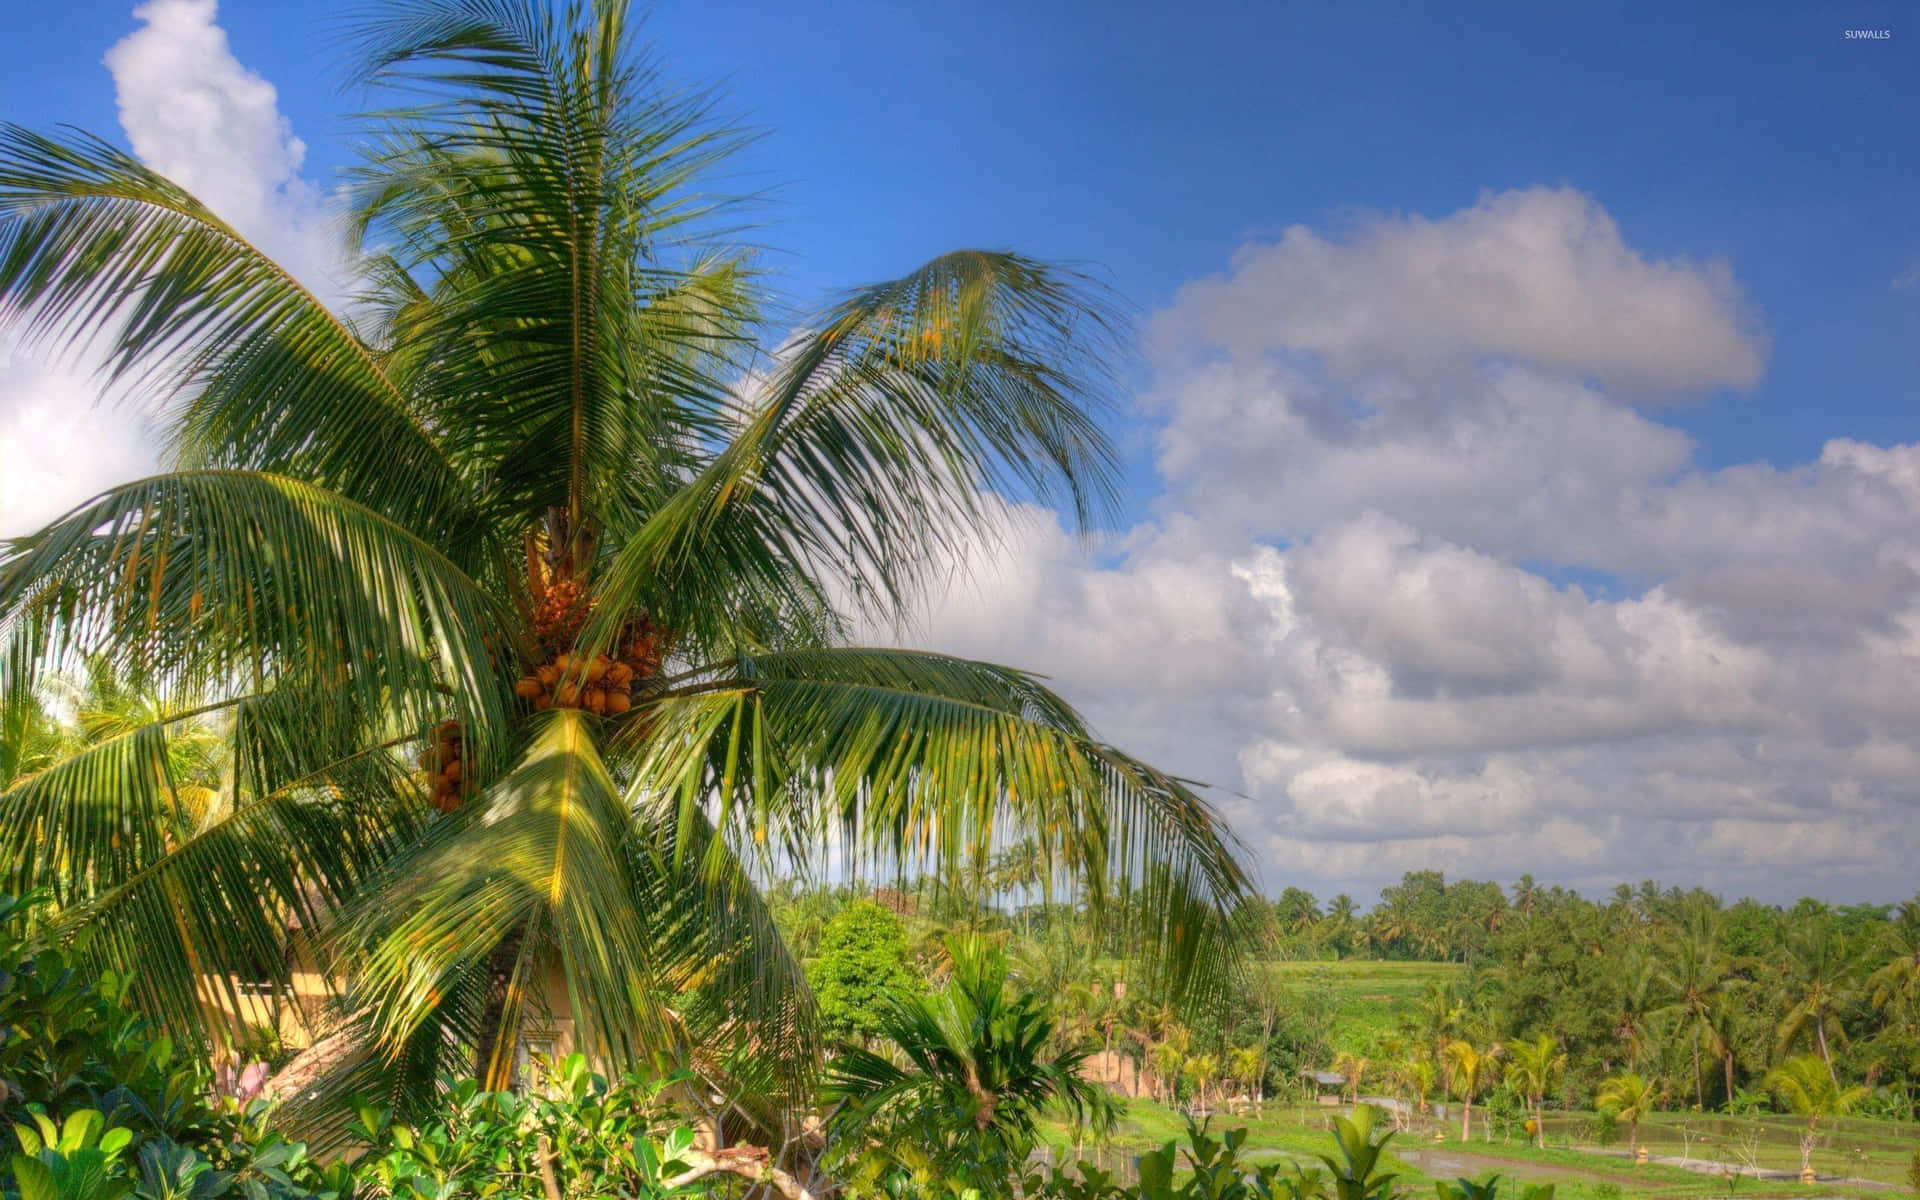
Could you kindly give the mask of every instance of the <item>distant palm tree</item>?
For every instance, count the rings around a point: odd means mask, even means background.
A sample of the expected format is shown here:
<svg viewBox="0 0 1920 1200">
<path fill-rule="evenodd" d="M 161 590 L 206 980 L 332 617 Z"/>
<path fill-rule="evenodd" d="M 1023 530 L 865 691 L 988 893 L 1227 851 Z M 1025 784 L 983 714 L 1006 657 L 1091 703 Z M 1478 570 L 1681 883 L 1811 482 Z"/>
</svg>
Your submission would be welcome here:
<svg viewBox="0 0 1920 1200">
<path fill-rule="evenodd" d="M 1818 1127 L 1821 1119 L 1850 1112 L 1871 1094 L 1871 1089 L 1863 1085 L 1841 1089 L 1833 1078 L 1829 1065 L 1815 1055 L 1803 1055 L 1784 1061 L 1764 1077 L 1762 1085 L 1795 1113 L 1809 1119 L 1801 1140 L 1801 1167 L 1803 1178 L 1811 1177 L 1811 1155 L 1818 1138 Z"/>
<path fill-rule="evenodd" d="M 1846 1036 L 1839 1013 L 1856 998 L 1858 965 L 1832 921 L 1821 916 L 1791 924 L 1784 940 L 1785 955 L 1781 983 L 1781 998 L 1786 1010 L 1778 1026 L 1778 1049 L 1783 1051 L 1801 1038 L 1810 1034 L 1813 1047 L 1835 1087 L 1839 1086 L 1829 1040 Z"/>
<path fill-rule="evenodd" d="M 1729 977 L 1732 965 L 1721 950 L 1719 913 L 1706 903 L 1695 903 L 1688 908 L 1682 926 L 1663 948 L 1659 977 L 1668 998 L 1663 1006 L 1655 1011 L 1675 1017 L 1690 1034 L 1695 1108 L 1704 1108 L 1701 1056 L 1702 1044 L 1709 1030 L 1716 994 Z"/>
<path fill-rule="evenodd" d="M 277 961 L 292 928 L 335 923 L 363 1028 L 423 1096 L 441 1068 L 476 1069 L 496 1086 L 512 1075 L 523 1015 L 552 974 L 571 995 L 577 1041 L 616 1068 L 694 1061 L 688 1039 L 725 1038 L 757 1065 L 810 1062 L 806 991 L 754 884 L 773 863 L 812 865 L 838 853 L 958 880 L 1006 837 L 1033 837 L 1050 872 L 1098 901 L 1134 883 L 1124 916 L 1170 992 L 1189 992 L 1235 943 L 1226 928 L 1252 889 L 1221 821 L 1193 789 L 1101 742 L 1062 700 L 1022 671 L 939 655 L 849 645 L 854 618 L 904 613 L 941 564 L 995 525 L 996 490 L 1061 505 L 1082 525 L 1111 507 L 1118 459 L 1097 418 L 1112 389 L 1114 306 L 1083 274 L 1010 253 L 961 251 L 850 295 L 770 343 L 756 269 L 722 229 L 706 179 L 740 140 L 665 88 L 643 62 L 624 0 L 413 0 L 374 10 L 357 32 L 365 82 L 392 87 L 345 194 L 366 267 L 354 318 L 335 312 L 180 186 L 102 140 L 0 127 L 0 323 L 57 345 L 101 348 L 110 372 L 169 401 L 170 470 L 108 491 L 0 553 L 0 693 L 9 712 L 52 667 L 96 655 L 168 682 L 168 711 L 9 783 L 0 801 L 0 887 L 49 889 L 102 964 L 137 972 L 139 1000 L 196 1045 L 205 1038 L 204 981 Z M 169 841 L 165 768 L 189 714 L 226 713 L 236 777 L 218 816 Z"/>
<path fill-rule="evenodd" d="M 1657 1088 L 1641 1075 L 1633 1072 L 1627 1072 L 1609 1077 L 1603 1081 L 1595 1097 L 1596 1106 L 1601 1112 L 1609 1114 L 1616 1120 L 1627 1124 L 1629 1132 L 1629 1155 L 1637 1154 L 1637 1132 L 1639 1124 L 1657 1108 L 1660 1098 Z"/>
<path fill-rule="evenodd" d="M 1398 1069 L 1398 1074 L 1414 1097 L 1418 1113 L 1425 1115 L 1429 1109 L 1428 1098 L 1434 1088 L 1437 1073 L 1433 1059 L 1420 1055 L 1404 1061 Z"/>
<path fill-rule="evenodd" d="M 1878 1009 L 1894 1003 L 1920 1007 L 1920 897 L 1901 903 L 1884 932 L 1881 952 L 1887 956 L 1887 961 L 1871 974 L 1867 982 L 1871 1002 Z"/>
<path fill-rule="evenodd" d="M 1509 1080 L 1518 1085 L 1534 1113 L 1536 1144 L 1544 1149 L 1544 1096 L 1552 1090 L 1555 1080 L 1563 1073 L 1567 1063 L 1567 1056 L 1556 1039 L 1543 1033 L 1531 1041 L 1510 1042 L 1507 1049 L 1511 1064 L 1507 1072 Z"/>
<path fill-rule="evenodd" d="M 1219 1076 L 1221 1063 L 1218 1056 L 1210 1051 L 1188 1057 L 1183 1068 L 1187 1076 L 1195 1084 L 1195 1108 L 1202 1113 L 1208 1111 L 1211 1086 Z"/>
<path fill-rule="evenodd" d="M 1502 1048 L 1497 1043 L 1482 1051 L 1463 1039 L 1457 1039 L 1447 1043 L 1441 1053 L 1441 1061 L 1449 1093 L 1463 1104 L 1461 1141 L 1470 1141 L 1473 1102 L 1493 1081 L 1498 1072 L 1498 1061 Z"/>
<path fill-rule="evenodd" d="M 1369 1058 L 1346 1051 L 1341 1051 L 1335 1055 L 1331 1065 L 1334 1072 L 1342 1076 L 1343 1082 L 1343 1089 L 1347 1094 L 1350 1103 L 1358 1103 L 1358 1094 L 1369 1065 Z"/>
<path fill-rule="evenodd" d="M 1647 1039 L 1649 1018 L 1660 1009 L 1661 975 L 1650 950 L 1645 944 L 1637 943 L 1628 947 L 1622 957 L 1620 976 L 1620 1005 L 1615 1024 L 1615 1033 L 1628 1050 L 1628 1071 L 1636 1071 Z"/>
<path fill-rule="evenodd" d="M 1260 1112 L 1264 1097 L 1264 1080 L 1267 1062 L 1266 1048 L 1263 1044 L 1238 1048 L 1233 1051 L 1230 1062 L 1231 1076 L 1246 1088 L 1256 1114 Z"/>
</svg>

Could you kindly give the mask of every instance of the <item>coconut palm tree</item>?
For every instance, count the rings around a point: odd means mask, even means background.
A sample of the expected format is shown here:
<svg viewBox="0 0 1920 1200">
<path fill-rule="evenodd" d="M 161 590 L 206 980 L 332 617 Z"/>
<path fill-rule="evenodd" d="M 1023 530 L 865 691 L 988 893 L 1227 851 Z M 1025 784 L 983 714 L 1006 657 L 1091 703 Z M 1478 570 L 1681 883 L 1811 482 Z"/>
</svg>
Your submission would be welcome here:
<svg viewBox="0 0 1920 1200">
<path fill-rule="evenodd" d="M 960 937 L 952 944 L 953 975 L 937 993 L 896 1001 L 882 1018 L 882 1035 L 897 1052 L 897 1057 L 853 1047 L 834 1060 L 825 1085 L 826 1098 L 842 1102 L 831 1122 L 836 1139 L 853 1147 L 876 1147 L 883 1151 L 904 1141 L 927 1153 L 946 1177 L 964 1179 L 988 1195 L 1004 1193 L 1008 1179 L 1033 1149 L 1039 1118 L 1050 1109 L 1062 1112 L 1073 1125 L 1110 1130 L 1116 1111 L 1109 1093 L 1085 1075 L 1085 1049 L 1051 1053 L 1052 1017 L 1042 996 L 1010 988 L 1006 956 L 977 937 Z"/>
<path fill-rule="evenodd" d="M 34 341 L 104 354 L 106 376 L 167 401 L 168 471 L 109 490 L 0 554 L 0 694 L 11 719 L 51 670 L 96 657 L 159 682 L 166 711 L 11 782 L 0 802 L 0 886 L 48 889 L 103 966 L 138 969 L 141 1003 L 176 1029 L 206 1033 L 200 982 L 280 957 L 290 925 L 325 929 L 378 1064 L 421 1085 L 463 1055 L 494 1085 L 510 1078 L 526 1016 L 544 1004 L 570 1009 L 577 1043 L 616 1068 L 694 1062 L 741 1072 L 808 1061 L 806 992 L 755 885 L 826 859 L 955 877 L 1013 839 L 1032 838 L 1053 875 L 1119 918 L 1169 995 L 1207 986 L 1249 886 L 1235 847 L 1206 801 L 1184 784 L 1100 741 L 1066 703 L 1018 669 L 850 643 L 857 620 L 894 616 L 995 518 L 995 491 L 1061 505 L 1084 526 L 1105 510 L 1116 458 L 1097 421 L 1118 326 L 1100 290 L 1075 272 L 1009 253 L 958 252 L 847 296 L 765 348 L 757 277 L 704 181 L 739 141 L 645 67 L 622 0 L 404 0 L 359 26 L 360 82 L 386 91 L 346 190 L 361 273 L 350 314 L 330 308 L 186 190 L 97 138 L 0 127 L 0 322 Z M 233 760 L 230 787 L 183 837 L 171 836 L 169 760 L 187 722 L 222 718 Z"/>
<path fill-rule="evenodd" d="M 1856 999 L 1859 966 L 1832 921 L 1820 915 L 1791 923 L 1784 940 L 1785 954 L 1780 988 L 1785 1011 L 1777 1030 L 1778 1049 L 1784 1050 L 1806 1036 L 1836 1087 L 1838 1083 L 1829 1039 L 1845 1037 L 1839 1014 Z"/>
<path fill-rule="evenodd" d="M 1367 1057 L 1343 1050 L 1337 1053 L 1332 1060 L 1331 1069 L 1342 1077 L 1344 1090 L 1347 1094 L 1350 1103 L 1358 1103 L 1358 1093 L 1370 1064 Z"/>
<path fill-rule="evenodd" d="M 1675 1018 L 1690 1033 L 1695 1107 L 1704 1109 L 1704 1095 L 1701 1067 L 1701 1045 L 1708 1035 L 1716 994 L 1728 979 L 1734 965 L 1721 953 L 1719 912 L 1705 903 L 1690 904 L 1682 926 L 1664 949 L 1658 973 L 1667 1001 L 1655 1012 Z"/>
<path fill-rule="evenodd" d="M 1491 1084 L 1497 1074 L 1501 1048 L 1497 1043 L 1482 1052 L 1464 1039 L 1456 1039 L 1447 1043 L 1441 1051 L 1441 1061 L 1447 1087 L 1451 1095 L 1463 1104 L 1461 1141 L 1470 1141 L 1473 1101 Z"/>
<path fill-rule="evenodd" d="M 1596 1093 L 1595 1104 L 1598 1109 L 1627 1124 L 1629 1132 L 1629 1155 L 1637 1155 L 1637 1129 L 1642 1120 L 1657 1108 L 1660 1098 L 1658 1090 L 1645 1077 L 1633 1072 L 1627 1072 L 1606 1078 Z"/>
<path fill-rule="evenodd" d="M 1808 1118 L 1807 1127 L 1801 1138 L 1801 1168 L 1803 1179 L 1812 1182 L 1811 1154 L 1818 1138 L 1818 1127 L 1821 1119 L 1850 1112 L 1872 1093 L 1864 1084 L 1842 1090 L 1834 1080 L 1829 1065 L 1816 1055 L 1801 1055 L 1782 1062 L 1764 1077 L 1761 1085 L 1796 1114 Z"/>
<path fill-rule="evenodd" d="M 1544 1032 L 1531 1041 L 1514 1041 L 1507 1046 L 1511 1065 L 1507 1072 L 1509 1080 L 1518 1085 L 1534 1113 L 1536 1144 L 1544 1149 L 1544 1096 L 1553 1089 L 1555 1080 L 1564 1072 L 1568 1059 L 1557 1040 Z"/>
<path fill-rule="evenodd" d="M 1267 1058 L 1265 1045 L 1253 1045 L 1233 1049 L 1229 1064 L 1231 1077 L 1246 1089 L 1246 1095 L 1252 1103 L 1256 1115 L 1260 1113 L 1264 1094 L 1264 1080 Z"/>
<path fill-rule="evenodd" d="M 1920 896 L 1899 905 L 1885 931 L 1880 949 L 1887 960 L 1868 977 L 1867 984 L 1870 1000 L 1877 1010 L 1895 1002 L 1911 1006 L 1920 1003 Z"/>
</svg>

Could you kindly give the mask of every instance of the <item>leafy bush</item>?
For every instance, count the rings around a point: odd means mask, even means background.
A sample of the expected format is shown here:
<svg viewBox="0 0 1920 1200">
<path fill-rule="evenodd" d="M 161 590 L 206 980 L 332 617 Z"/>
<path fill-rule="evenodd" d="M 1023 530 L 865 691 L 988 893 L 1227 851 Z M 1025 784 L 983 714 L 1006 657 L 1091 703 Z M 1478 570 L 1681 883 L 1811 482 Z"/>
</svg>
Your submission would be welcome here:
<svg viewBox="0 0 1920 1200">
<path fill-rule="evenodd" d="M 635 1079 L 612 1081 L 592 1070 L 578 1053 L 553 1066 L 543 1091 L 525 1095 L 481 1090 L 472 1078 L 451 1085 L 433 1116 L 418 1124 L 396 1121 L 389 1110 L 360 1106 L 352 1132 L 370 1148 L 356 1164 L 364 1195 L 395 1200 L 441 1200 L 445 1197 L 535 1198 L 553 1194 L 571 1197 L 659 1198 L 694 1190 L 715 1170 L 714 1157 L 695 1153 L 692 1129 L 679 1124 L 657 1140 L 652 1130 L 663 1113 L 660 1092 L 683 1081 L 679 1076 L 652 1085 Z"/>
<path fill-rule="evenodd" d="M 1126 1186 L 1090 1163 L 1055 1169 L 1027 1181 L 1022 1194 L 1056 1200 L 1390 1200 L 1395 1175 L 1378 1170 L 1380 1156 L 1392 1133 L 1376 1134 L 1377 1110 L 1362 1104 L 1350 1118 L 1334 1117 L 1335 1155 L 1320 1155 L 1327 1171 L 1276 1164 L 1242 1164 L 1238 1155 L 1248 1136 L 1245 1128 L 1229 1130 L 1216 1139 L 1209 1132 L 1210 1123 L 1188 1120 L 1186 1146 L 1178 1149 L 1173 1141 L 1137 1159 L 1139 1182 Z M 1551 1200 L 1551 1192 L 1533 1200 Z"/>
<path fill-rule="evenodd" d="M 88 980 L 66 954 L 29 931 L 37 900 L 0 896 L 0 1096 L 0 1195 L 12 1200 L 220 1200 L 229 1196 L 249 1200 L 346 1200 L 356 1194 L 345 1166 L 321 1169 L 302 1148 L 268 1129 L 265 1105 L 216 1101 L 207 1070 L 129 1009 L 127 980 L 111 975 Z"/>
</svg>

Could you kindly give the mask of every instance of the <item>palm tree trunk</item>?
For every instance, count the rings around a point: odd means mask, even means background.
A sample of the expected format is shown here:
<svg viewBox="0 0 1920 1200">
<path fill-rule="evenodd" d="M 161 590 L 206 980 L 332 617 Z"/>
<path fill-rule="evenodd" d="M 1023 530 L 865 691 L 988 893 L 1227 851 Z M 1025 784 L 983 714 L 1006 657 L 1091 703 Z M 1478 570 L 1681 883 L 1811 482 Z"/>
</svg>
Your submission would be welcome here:
<svg viewBox="0 0 1920 1200">
<path fill-rule="evenodd" d="M 1693 1076 L 1696 1087 L 1696 1109 L 1704 1110 L 1703 1097 L 1703 1087 L 1700 1063 L 1700 1028 L 1697 1020 L 1693 1029 L 1692 1047 Z"/>
<path fill-rule="evenodd" d="M 1470 1142 L 1470 1136 L 1472 1112 L 1472 1100 L 1470 1096 L 1463 1102 L 1463 1121 L 1461 1138 L 1462 1142 Z"/>
<path fill-rule="evenodd" d="M 1822 1059 L 1837 1090 L 1838 1086 L 1837 1075 L 1835 1071 L 1824 1028 L 1823 1014 L 1816 1012 L 1815 1016 L 1816 1026 L 1816 1043 Z"/>
<path fill-rule="evenodd" d="M 1735 1070 L 1734 1056 L 1730 1047 L 1723 1056 L 1725 1078 L 1726 1102 L 1729 1111 L 1732 1111 L 1735 1082 L 1734 1084 Z"/>
</svg>

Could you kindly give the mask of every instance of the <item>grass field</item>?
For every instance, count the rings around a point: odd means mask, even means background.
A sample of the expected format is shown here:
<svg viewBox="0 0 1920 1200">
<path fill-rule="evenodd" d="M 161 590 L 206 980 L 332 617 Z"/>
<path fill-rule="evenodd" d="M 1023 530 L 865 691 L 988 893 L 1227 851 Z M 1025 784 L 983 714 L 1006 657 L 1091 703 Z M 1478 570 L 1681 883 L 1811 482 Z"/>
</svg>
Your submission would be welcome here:
<svg viewBox="0 0 1920 1200">
<path fill-rule="evenodd" d="M 1742 1178 L 1654 1163 L 1638 1167 L 1624 1156 L 1624 1140 L 1608 1147 L 1570 1139 L 1549 1121 L 1549 1147 L 1539 1150 L 1520 1139 L 1459 1143 L 1456 1126 L 1432 1121 L 1394 1135 L 1392 1169 L 1414 1197 L 1432 1196 L 1432 1181 L 1463 1176 L 1480 1180 L 1493 1172 L 1512 1183 L 1554 1183 L 1558 1200 L 1682 1200 L 1713 1198 L 1760 1200 L 1812 1197 L 1886 1198 L 1909 1194 L 1904 1182 L 1916 1136 L 1914 1126 L 1854 1119 L 1836 1131 L 1813 1159 L 1821 1180 L 1811 1186 L 1788 1180 Z M 1642 1139 L 1655 1155 L 1690 1156 L 1695 1163 L 1720 1160 L 1790 1171 L 1798 1170 L 1798 1123 L 1789 1118 L 1760 1118 L 1757 1138 L 1748 1127 L 1709 1135 L 1706 1121 L 1667 1114 L 1642 1128 Z M 1214 1131 L 1242 1126 L 1249 1129 L 1247 1148 L 1254 1161 L 1288 1160 L 1317 1166 L 1316 1154 L 1331 1152 L 1330 1116 L 1345 1109 L 1270 1105 L 1260 1114 L 1219 1112 L 1213 1118 Z M 1107 1148 L 1086 1155 L 1123 1174 L 1132 1157 L 1167 1141 L 1184 1139 L 1184 1116 L 1162 1105 L 1135 1099 Z M 1063 1128 L 1053 1133 L 1060 1154 L 1071 1155 Z M 1571 1124 L 1587 1128 L 1576 1114 Z"/>
<path fill-rule="evenodd" d="M 1920 1126 L 1855 1118 L 1830 1122 L 1812 1156 L 1820 1182 L 1743 1178 L 1655 1163 L 1638 1167 L 1626 1158 L 1624 1130 L 1606 1147 L 1595 1142 L 1593 1113 L 1548 1113 L 1548 1148 L 1538 1150 L 1519 1137 L 1486 1141 L 1478 1123 L 1473 1143 L 1459 1143 L 1457 1123 L 1427 1119 L 1396 1135 L 1393 1171 L 1400 1172 L 1403 1196 L 1432 1196 L 1432 1180 L 1495 1173 L 1512 1182 L 1554 1182 L 1557 1200 L 1758 1200 L 1818 1197 L 1889 1198 L 1913 1194 L 1906 1181 Z M 1268 967 L 1291 992 L 1311 990 L 1331 1003 L 1335 1044 L 1364 1045 L 1397 1028 L 1401 1014 L 1424 997 L 1429 985 L 1459 977 L 1465 968 L 1448 964 L 1359 962 L 1287 962 Z M 1640 1139 L 1654 1156 L 1798 1172 L 1801 1121 L 1787 1116 L 1732 1117 L 1662 1112 L 1641 1126 Z M 1287 1158 L 1313 1165 L 1315 1154 L 1331 1151 L 1330 1115 L 1341 1110 L 1309 1105 L 1268 1105 L 1260 1116 L 1219 1112 L 1213 1119 L 1214 1130 L 1243 1126 L 1249 1129 L 1248 1149 L 1258 1161 Z M 1110 1144 L 1096 1153 L 1103 1166 L 1125 1173 L 1134 1155 L 1170 1140 L 1184 1140 L 1184 1116 L 1160 1104 L 1134 1099 Z M 1070 1153 L 1064 1128 L 1050 1135 L 1060 1153 Z"/>
<path fill-rule="evenodd" d="M 1396 1028 L 1400 1014 L 1423 998 L 1430 985 L 1463 978 L 1466 968 L 1460 964 L 1357 961 L 1325 962 L 1277 962 L 1266 967 L 1290 991 L 1311 988 L 1330 999 L 1334 1012 L 1333 1037 L 1336 1045 L 1364 1046 Z"/>
</svg>

